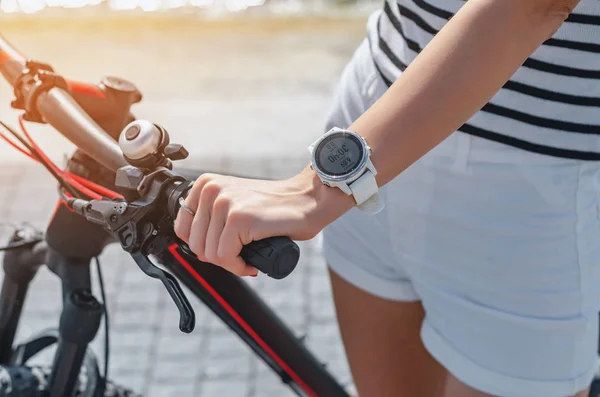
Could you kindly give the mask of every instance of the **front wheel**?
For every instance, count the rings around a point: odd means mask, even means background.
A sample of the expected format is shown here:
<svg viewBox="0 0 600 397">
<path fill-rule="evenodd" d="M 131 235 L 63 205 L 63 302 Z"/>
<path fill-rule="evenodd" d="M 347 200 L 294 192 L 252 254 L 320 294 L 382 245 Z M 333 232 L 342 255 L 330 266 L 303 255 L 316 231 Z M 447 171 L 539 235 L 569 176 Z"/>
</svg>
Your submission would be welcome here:
<svg viewBox="0 0 600 397">
<path fill-rule="evenodd" d="M 48 389 L 47 391 L 48 381 L 51 371 L 51 367 L 33 366 L 0 366 L 0 397 L 47 397 Z M 141 395 L 123 387 L 116 385 L 109 381 L 106 386 L 103 396 L 96 395 L 99 393 L 89 391 L 88 383 L 88 379 L 84 371 L 82 371 L 75 396 L 78 397 L 141 397 Z"/>
</svg>

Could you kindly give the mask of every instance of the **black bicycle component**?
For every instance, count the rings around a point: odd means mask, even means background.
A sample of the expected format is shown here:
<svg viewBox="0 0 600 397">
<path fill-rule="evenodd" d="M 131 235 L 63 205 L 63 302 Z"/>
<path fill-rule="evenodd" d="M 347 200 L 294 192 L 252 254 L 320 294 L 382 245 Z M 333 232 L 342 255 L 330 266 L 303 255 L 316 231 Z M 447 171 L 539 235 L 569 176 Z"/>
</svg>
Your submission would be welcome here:
<svg viewBox="0 0 600 397">
<path fill-rule="evenodd" d="M 14 359 L 10 365 L 0 365 L 0 397 L 48 397 L 48 387 L 52 373 L 52 367 L 26 367 L 28 360 L 45 349 L 59 342 L 59 334 L 58 330 L 50 329 L 32 337 L 15 347 Z M 139 397 L 136 393 L 109 383 L 103 392 L 103 380 L 100 374 L 98 361 L 95 355 L 88 349 L 85 354 L 83 362 L 82 369 L 79 374 L 79 379 L 75 381 L 76 389 L 73 394 L 78 397 Z"/>
<path fill-rule="evenodd" d="M 38 334 L 15 347 L 13 357 L 10 364 L 17 365 L 24 365 L 33 357 L 48 347 L 57 343 L 59 339 L 59 333 L 58 329 L 50 329 Z"/>
<path fill-rule="evenodd" d="M 17 282 L 5 275 L 2 286 L 0 297 L 0 329 L 0 341 L 3 341 L 0 345 L 0 363 L 8 363 L 12 355 L 12 344 L 14 340 L 19 321 L 29 284 L 29 282 Z"/>
<path fill-rule="evenodd" d="M 102 307 L 91 294 L 91 274 L 90 267 L 93 257 L 100 254 L 109 242 L 115 239 L 101 227 L 87 221 L 80 216 L 68 210 L 65 205 L 59 205 L 48 227 L 46 239 L 49 243 L 46 256 L 46 266 L 61 279 L 63 287 L 63 310 L 61 317 L 58 342 L 48 383 L 50 397 L 61 396 L 70 397 L 74 394 L 67 394 L 78 389 L 77 380 L 82 370 L 82 365 L 89 342 L 96 335 L 103 312 Z M 95 238 L 91 243 L 90 237 Z"/>
<path fill-rule="evenodd" d="M 84 216 L 89 221 L 106 227 L 115 238 L 120 242 L 123 249 L 131 254 L 136 263 L 145 274 L 162 282 L 180 312 L 180 330 L 187 333 L 191 332 L 195 326 L 195 317 L 192 307 L 175 278 L 170 274 L 161 270 L 152 264 L 147 256 L 155 253 L 156 248 L 163 245 L 160 240 L 171 240 L 172 233 L 168 233 L 172 220 L 163 212 L 158 209 L 162 206 L 156 205 L 166 200 L 164 192 L 169 185 L 182 182 L 183 178 L 176 176 L 166 169 L 161 169 L 148 175 L 139 181 L 140 185 L 137 190 L 145 193 L 144 197 L 129 204 L 121 201 L 96 200 L 88 201 L 76 199 L 72 201 L 72 207 L 75 212 Z M 124 168 L 130 170 L 132 166 Z"/>
<path fill-rule="evenodd" d="M 131 253 L 133 258 L 144 273 L 150 277 L 158 279 L 162 282 L 171 297 L 175 303 L 180 313 L 180 318 L 179 327 L 182 332 L 188 333 L 192 332 L 195 327 L 195 314 L 192 307 L 176 279 L 170 274 L 158 268 L 145 256 L 138 252 L 136 253 Z"/>
<path fill-rule="evenodd" d="M 84 350 L 85 340 L 90 339 L 91 334 L 96 326 L 89 317 L 69 314 L 72 309 L 65 303 L 66 312 L 60 318 L 69 322 L 60 326 L 67 329 L 61 348 L 59 330 L 49 330 L 35 336 L 11 349 L 12 338 L 0 338 L 0 349 L 13 352 L 9 359 L 0 363 L 0 371 L 4 374 L 0 378 L 7 382 L 7 373 L 12 376 L 9 387 L 0 380 L 0 397 L 27 397 L 31 396 L 48 397 L 47 391 L 53 368 L 71 368 L 71 374 L 78 373 L 86 382 L 77 384 L 76 379 L 72 379 L 73 385 L 68 387 L 77 387 L 76 395 L 83 397 L 99 397 L 101 380 L 96 359 L 88 349 L 85 353 L 81 371 L 77 370 L 76 359 L 81 355 L 76 353 L 70 340 L 80 343 L 80 352 Z M 47 257 L 52 270 L 62 277 L 65 291 L 75 286 L 89 287 L 89 269 L 83 261 L 70 261 L 61 257 L 55 252 L 49 252 L 45 243 L 40 243 L 11 251 L 4 257 L 4 267 L 12 277 L 8 279 L 6 275 L 0 296 L 0 304 L 10 307 L 10 300 L 4 298 L 10 290 L 6 281 L 16 278 L 26 281 L 33 277 L 33 273 Z M 23 367 L 30 359 L 46 348 L 59 342 L 56 360 L 63 362 L 50 368 L 29 368 Z M 106 396 L 132 396 L 135 394 L 109 384 Z M 0 322 L 5 323 L 7 318 L 14 319 L 15 329 L 20 315 L 20 306 L 12 314 L 0 311 Z M 14 235 L 39 236 L 39 233 L 17 231 Z M 92 301 L 88 296 L 90 290 L 83 290 L 83 302 Z M 37 381 L 33 390 L 30 375 L 34 374 Z M 65 372 L 57 376 L 62 379 Z M 10 364 L 4 368 L 1 364 Z M 82 299 L 77 299 L 78 305 Z"/>
<path fill-rule="evenodd" d="M 0 397 L 41 397 L 41 392 L 37 391 L 43 388 L 43 376 L 41 377 L 29 368 L 22 366 L 4 366 L 0 365 Z"/>
<path fill-rule="evenodd" d="M 49 397 L 71 397 L 78 386 L 77 381 L 81 371 L 88 345 L 97 333 L 103 313 L 102 305 L 91 295 L 91 284 L 90 265 L 92 258 L 68 256 L 48 246 L 46 256 L 46 266 L 61 279 L 63 288 L 63 310 L 61 314 L 59 329 L 59 338 L 48 383 Z M 63 231 L 71 235 L 73 245 L 85 239 L 85 235 L 78 234 L 76 230 L 67 229 Z M 56 213 L 54 217 L 79 217 L 74 213 L 67 211 L 67 213 Z M 93 250 L 101 252 L 105 244 L 105 240 L 99 240 L 95 243 L 99 246 Z"/>
<path fill-rule="evenodd" d="M 19 248 L 8 251 L 4 256 L 3 265 L 5 275 L 0 293 L 0 364 L 9 362 L 12 354 L 12 346 L 28 288 L 31 282 L 45 258 L 46 244 L 40 241 L 42 235 L 32 227 L 27 227 L 15 231 L 10 240 L 10 244 L 20 244 Z"/>
<path fill-rule="evenodd" d="M 48 245 L 65 256 L 71 258 L 83 258 L 90 259 L 100 255 L 108 244 L 115 241 L 113 237 L 106 230 L 100 226 L 92 223 L 72 212 L 64 205 L 59 203 L 55 212 L 46 231 L 46 240 Z"/>
<path fill-rule="evenodd" d="M 24 366 L 0 366 L 0 397 L 48 397 L 46 387 L 51 370 L 49 367 L 37 366 L 28 367 Z M 104 393 L 94 388 L 94 377 L 91 371 L 85 370 L 80 375 L 77 389 L 75 392 L 75 397 L 140 397 L 140 395 L 128 389 L 121 387 L 109 382 Z"/>
<path fill-rule="evenodd" d="M 253 242 L 243 247 L 240 256 L 248 263 L 252 265 L 274 279 L 281 279 L 290 275 L 295 268 L 298 262 L 300 254 L 299 247 L 293 241 L 286 237 L 273 237 L 268 239 Z"/>
<path fill-rule="evenodd" d="M 61 315 L 59 330 L 59 340 L 49 380 L 50 397 L 73 397 L 88 345 L 95 337 L 100 325 L 103 311 L 102 305 L 95 299 L 87 289 L 79 289 L 71 292 L 65 299 L 63 311 Z"/>
</svg>

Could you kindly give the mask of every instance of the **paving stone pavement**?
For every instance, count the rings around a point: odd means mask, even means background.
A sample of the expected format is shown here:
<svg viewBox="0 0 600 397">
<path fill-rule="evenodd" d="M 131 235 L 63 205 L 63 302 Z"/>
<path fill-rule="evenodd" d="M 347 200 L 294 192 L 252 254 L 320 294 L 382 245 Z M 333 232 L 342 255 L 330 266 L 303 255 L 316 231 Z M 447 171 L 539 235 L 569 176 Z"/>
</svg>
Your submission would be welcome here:
<svg viewBox="0 0 600 397">
<path fill-rule="evenodd" d="M 143 274 L 127 254 L 114 245 L 109 247 L 101 258 L 106 288 L 111 327 L 110 377 L 114 380 L 150 397 L 192 396 L 261 397 L 284 397 L 293 395 L 270 370 L 205 307 L 191 296 L 197 316 L 197 329 L 190 335 L 178 331 L 178 314 L 161 284 Z M 306 336 L 305 343 L 328 367 L 337 378 L 345 382 L 351 379 L 340 341 L 326 269 L 318 238 L 301 244 L 301 262 L 293 275 L 286 279 L 277 281 L 263 276 L 248 281 L 283 320 L 299 336 Z M 56 202 L 56 186 L 40 166 L 9 165 L 0 168 L 0 220 L 7 223 L 30 222 L 43 230 Z M 57 326 L 60 310 L 60 286 L 58 278 L 42 266 L 35 279 L 26 300 L 24 314 L 18 332 L 18 341 L 44 329 Z M 289 166 L 285 170 L 277 160 L 250 160 L 243 162 L 243 169 L 232 167 L 221 172 L 242 172 L 247 175 L 273 177 L 286 175 L 298 170 L 304 160 L 293 161 L 288 158 L 284 162 Z M 103 362 L 103 335 L 102 330 L 91 346 Z M 0 241 L 5 242 L 10 232 L 10 227 L 4 226 L 0 231 Z M 53 353 L 49 351 L 37 358 L 37 362 L 50 362 Z M 219 164 L 234 164 L 220 158 Z"/>
</svg>

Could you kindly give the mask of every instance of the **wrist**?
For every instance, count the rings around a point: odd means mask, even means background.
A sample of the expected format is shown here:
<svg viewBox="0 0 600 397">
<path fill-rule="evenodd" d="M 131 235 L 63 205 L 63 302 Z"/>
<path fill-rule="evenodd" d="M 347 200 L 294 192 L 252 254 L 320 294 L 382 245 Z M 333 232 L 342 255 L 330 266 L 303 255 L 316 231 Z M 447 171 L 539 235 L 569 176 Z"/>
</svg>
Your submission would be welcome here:
<svg viewBox="0 0 600 397">
<path fill-rule="evenodd" d="M 307 167 L 289 181 L 308 199 L 309 204 L 307 207 L 306 218 L 310 225 L 314 225 L 319 228 L 319 231 L 355 206 L 355 202 L 353 197 L 344 193 L 339 189 L 325 186 L 314 171 L 309 167 Z"/>
</svg>

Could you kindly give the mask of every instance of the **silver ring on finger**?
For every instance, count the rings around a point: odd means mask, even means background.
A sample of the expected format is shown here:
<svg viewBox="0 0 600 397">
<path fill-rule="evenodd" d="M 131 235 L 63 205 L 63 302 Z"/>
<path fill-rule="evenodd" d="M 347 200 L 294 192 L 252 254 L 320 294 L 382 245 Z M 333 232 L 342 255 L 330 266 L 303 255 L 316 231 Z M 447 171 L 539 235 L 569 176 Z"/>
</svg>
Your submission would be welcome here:
<svg viewBox="0 0 600 397">
<path fill-rule="evenodd" d="M 180 197 L 178 201 L 180 205 L 181 209 L 182 209 L 188 213 L 193 216 L 195 216 L 195 212 L 190 208 L 187 206 L 183 197 Z"/>
</svg>

